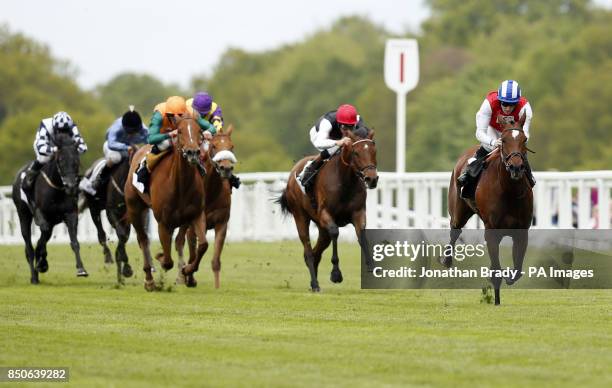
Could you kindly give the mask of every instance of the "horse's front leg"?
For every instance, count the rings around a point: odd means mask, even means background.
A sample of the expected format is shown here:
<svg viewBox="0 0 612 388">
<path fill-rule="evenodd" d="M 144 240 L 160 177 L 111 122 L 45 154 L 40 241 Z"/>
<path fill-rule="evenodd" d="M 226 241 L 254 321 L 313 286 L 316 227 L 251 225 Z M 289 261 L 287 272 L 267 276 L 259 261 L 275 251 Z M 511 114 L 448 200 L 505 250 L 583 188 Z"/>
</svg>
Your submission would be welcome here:
<svg viewBox="0 0 612 388">
<path fill-rule="evenodd" d="M 73 251 L 75 255 L 76 262 L 77 276 L 82 277 L 87 277 L 88 274 L 83 265 L 80 254 L 80 246 L 77 237 L 78 213 L 75 211 L 67 213 L 64 217 L 64 221 L 67 226 L 68 231 L 70 239 L 70 244 Z"/>
<path fill-rule="evenodd" d="M 497 230 L 493 229 L 485 229 L 485 240 L 487 244 L 491 265 L 491 270 L 501 270 L 501 267 L 499 257 L 499 244 L 503 236 L 501 232 Z M 494 275 L 491 277 L 491 281 L 494 287 L 495 295 L 495 305 L 500 305 L 500 287 L 502 279 L 499 275 Z"/>
<path fill-rule="evenodd" d="M 186 239 L 186 235 L 188 227 L 188 225 L 184 225 L 180 227 L 176 237 L 175 238 L 175 249 L 178 255 L 178 272 L 176 281 L 176 284 L 185 284 L 185 277 L 181 270 L 185 267 L 184 254 L 184 248 Z"/>
<path fill-rule="evenodd" d="M 97 231 L 99 244 L 103 247 L 103 251 L 105 259 L 105 264 L 113 264 L 113 258 L 110 250 L 107 244 L 107 237 L 101 221 L 101 211 L 93 204 L 89 208 L 91 217 Z"/>
<path fill-rule="evenodd" d="M 198 239 L 197 252 L 195 258 L 191 257 L 188 265 L 183 268 L 183 273 L 186 277 L 186 285 L 189 287 L 194 287 L 198 284 L 192 274 L 198 271 L 201 260 L 208 248 L 208 243 L 206 239 L 206 218 L 205 213 L 203 210 L 201 214 L 191 225 Z"/>
<path fill-rule="evenodd" d="M 221 263 L 220 258 L 223 248 L 227 232 L 227 222 L 219 224 L 215 225 L 215 235 L 214 252 L 213 257 L 211 262 L 211 266 L 214 274 L 215 288 L 220 288 L 220 275 Z"/>
<path fill-rule="evenodd" d="M 365 235 L 366 221 L 366 209 L 361 210 L 353 213 L 352 218 L 352 223 L 354 227 L 360 247 L 362 255 L 365 259 L 365 263 L 369 272 L 373 272 L 374 265 L 372 259 L 367 250 L 368 246 L 367 240 Z"/>
<path fill-rule="evenodd" d="M 332 256 L 331 260 L 333 267 L 330 276 L 330 280 L 334 283 L 340 283 L 343 281 L 343 277 L 341 271 L 339 267 L 339 259 L 337 246 L 337 242 L 339 234 L 339 229 L 337 225 L 332 217 L 326 209 L 321 210 L 320 222 L 322 227 L 326 228 L 332 241 Z"/>
<path fill-rule="evenodd" d="M 515 283 L 522 275 L 522 268 L 524 259 L 528 244 L 528 229 L 516 229 L 512 235 L 513 245 L 512 251 L 514 268 L 517 272 L 512 278 L 506 278 L 506 284 L 511 285 Z"/>
<path fill-rule="evenodd" d="M 173 229 L 167 226 L 162 222 L 158 222 L 158 231 L 160 242 L 162 246 L 163 253 L 158 253 L 156 258 L 161 264 L 163 269 L 167 271 L 171 269 L 174 265 L 173 261 L 171 257 L 171 253 L 172 239 Z"/>
</svg>

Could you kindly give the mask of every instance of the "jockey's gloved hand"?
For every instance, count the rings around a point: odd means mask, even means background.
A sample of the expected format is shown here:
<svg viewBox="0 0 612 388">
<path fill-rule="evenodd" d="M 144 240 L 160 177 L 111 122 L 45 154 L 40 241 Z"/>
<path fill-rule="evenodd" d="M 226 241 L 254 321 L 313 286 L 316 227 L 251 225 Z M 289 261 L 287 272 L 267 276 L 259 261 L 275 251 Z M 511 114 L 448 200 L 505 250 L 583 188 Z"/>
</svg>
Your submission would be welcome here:
<svg viewBox="0 0 612 388">
<path fill-rule="evenodd" d="M 502 144 L 502 140 L 501 138 L 494 140 L 492 146 L 498 148 L 496 147 L 500 147 Z"/>
</svg>

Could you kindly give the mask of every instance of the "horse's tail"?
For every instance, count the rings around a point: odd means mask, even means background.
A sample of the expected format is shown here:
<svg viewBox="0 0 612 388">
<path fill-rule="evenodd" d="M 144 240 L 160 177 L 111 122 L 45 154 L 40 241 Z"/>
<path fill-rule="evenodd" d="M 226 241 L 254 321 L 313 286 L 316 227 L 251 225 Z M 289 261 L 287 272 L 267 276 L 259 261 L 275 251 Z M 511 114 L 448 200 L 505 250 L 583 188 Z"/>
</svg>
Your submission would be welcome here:
<svg viewBox="0 0 612 388">
<path fill-rule="evenodd" d="M 289 214 L 291 211 L 289 207 L 286 195 L 286 189 L 283 189 L 283 190 L 280 196 L 275 199 L 274 202 L 280 205 L 282 214 L 285 215 Z"/>
</svg>

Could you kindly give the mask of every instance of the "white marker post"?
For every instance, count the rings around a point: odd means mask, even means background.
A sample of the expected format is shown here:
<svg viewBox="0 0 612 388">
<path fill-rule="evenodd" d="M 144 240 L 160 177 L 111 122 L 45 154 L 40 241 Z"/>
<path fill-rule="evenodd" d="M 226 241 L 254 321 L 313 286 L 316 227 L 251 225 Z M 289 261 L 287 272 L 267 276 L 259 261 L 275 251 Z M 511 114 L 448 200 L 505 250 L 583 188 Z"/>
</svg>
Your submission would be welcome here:
<svg viewBox="0 0 612 388">
<path fill-rule="evenodd" d="M 419 63 L 418 44 L 415 39 L 389 39 L 386 43 L 384 70 L 384 77 L 386 85 L 391 89 L 397 93 L 396 150 L 396 173 L 405 173 L 406 126 L 406 94 L 415 88 L 418 83 L 419 77 Z"/>
</svg>

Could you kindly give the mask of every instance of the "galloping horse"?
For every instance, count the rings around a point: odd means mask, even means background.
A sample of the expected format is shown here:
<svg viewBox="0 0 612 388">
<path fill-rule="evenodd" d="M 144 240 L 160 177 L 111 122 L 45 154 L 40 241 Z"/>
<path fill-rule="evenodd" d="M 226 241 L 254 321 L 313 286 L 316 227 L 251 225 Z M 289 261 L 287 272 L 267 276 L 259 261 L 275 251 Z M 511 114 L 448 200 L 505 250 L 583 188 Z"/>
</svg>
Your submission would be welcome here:
<svg viewBox="0 0 612 388">
<path fill-rule="evenodd" d="M 291 171 L 286 187 L 277 201 L 280 205 L 283 213 L 292 213 L 304 251 L 304 258 L 311 277 L 311 290 L 316 292 L 320 291 L 318 280 L 318 267 L 324 250 L 333 242 L 331 281 L 339 284 L 343 279 L 339 266 L 337 243 L 339 228 L 350 223 L 354 225 L 360 245 L 362 245 L 361 234 L 366 225 L 366 187 L 375 188 L 378 182 L 375 141 L 373 141 L 374 131 L 370 131 L 366 137 L 360 138 L 350 133 L 352 144 L 343 147 L 325 163 L 315 178 L 314 187 L 314 207 L 310 197 L 302 191 L 296 177 L 308 161 L 315 157 L 307 157 L 299 161 Z M 319 233 L 317 242 L 313 250 L 309 235 L 310 221 L 316 222 Z"/>
<path fill-rule="evenodd" d="M 491 268 L 497 270 L 501 269 L 499 258 L 499 243 L 505 235 L 511 236 L 513 241 L 513 262 L 515 269 L 521 270 L 528 242 L 528 230 L 532 222 L 533 208 L 533 193 L 525 173 L 526 152 L 530 151 L 526 146 L 527 138 L 522 129 L 526 117 L 522 116 L 518 123 L 505 123 L 501 138 L 502 145 L 490 153 L 486 160 L 487 167 L 482 171 L 476 190 L 474 203 L 469 203 L 462 198 L 455 180 L 461 173 L 468 160 L 474 153 L 476 148 L 472 148 L 461 156 L 452 173 L 448 195 L 449 212 L 451 219 L 450 244 L 454 245 L 460 234 L 462 228 L 473 214 L 477 213 L 485 225 L 485 238 L 491 262 Z M 500 292 L 501 278 L 496 276 L 491 278 L 495 291 L 495 305 L 500 304 Z M 511 286 L 520 276 L 520 270 L 515 278 L 507 278 L 506 283 Z M 442 263 L 448 267 L 452 266 L 452 257 L 446 257 Z"/>
<path fill-rule="evenodd" d="M 215 229 L 214 253 L 211 263 L 215 281 L 215 289 L 220 287 L 220 273 L 221 265 L 220 258 L 226 236 L 231 207 L 231 196 L 232 190 L 229 182 L 234 166 L 237 161 L 233 152 L 234 146 L 231 139 L 233 128 L 231 124 L 226 132 L 220 131 L 212 138 L 204 155 L 205 168 L 207 173 L 204 182 L 206 201 L 205 211 L 206 217 L 207 229 Z M 179 268 L 184 267 L 183 256 L 183 251 L 187 226 L 182 226 L 175 240 L 176 248 L 179 254 Z M 195 254 L 195 235 L 191 227 L 188 233 L 189 242 L 190 262 Z M 180 271 L 176 283 L 182 283 L 187 281 Z"/>
<path fill-rule="evenodd" d="M 151 272 L 152 261 L 148 237 L 145 229 L 149 206 L 151 207 L 158 224 L 158 231 L 163 250 L 157 257 L 164 269 L 169 270 L 174 266 L 171 256 L 172 234 L 175 228 L 187 225 L 193 227 L 198 239 L 197 255 L 181 271 L 193 280 L 192 274 L 198 270 L 199 263 L 208 246 L 205 235 L 204 192 L 203 178 L 200 174 L 198 168 L 201 138 L 202 137 L 198 123 L 188 114 L 174 119 L 178 131 L 170 155 L 163 158 L 151 174 L 149 195 L 140 192 L 133 186 L 131 178 L 145 155 L 150 150 L 151 146 L 142 147 L 135 155 L 132 161 L 128 178 L 124 188 L 128 219 L 135 229 L 138 241 L 144 257 L 145 289 L 152 292 L 156 287 Z M 187 286 L 195 286 L 196 282 L 187 282 Z"/>
<path fill-rule="evenodd" d="M 75 255 L 77 271 L 77 276 L 82 277 L 88 276 L 80 257 L 80 249 L 77 237 L 78 211 L 77 200 L 79 177 L 80 158 L 77 146 L 69 134 L 58 133 L 53 140 L 58 149 L 52 160 L 45 165 L 37 178 L 31 195 L 24 192 L 21 187 L 27 165 L 20 169 L 13 184 L 12 197 L 18 213 L 21 228 L 21 232 L 25 242 L 25 252 L 31 273 L 31 284 L 39 284 L 38 272 L 46 273 L 48 268 L 46 244 L 51 237 L 54 226 L 62 222 L 66 224 L 70 238 L 72 249 Z M 31 238 L 31 225 L 33 217 L 40 228 L 41 234 L 35 250 L 32 245 Z M 33 202 L 30 206 L 29 201 Z"/>
<path fill-rule="evenodd" d="M 129 158 L 124 158 L 118 165 L 114 166 L 110 178 L 106 184 L 99 189 L 95 196 L 83 191 L 85 199 L 85 205 L 89 208 L 91 217 L 94 223 L 98 233 L 98 242 L 102 245 L 105 258 L 105 263 L 109 264 L 113 262 L 113 258 L 110 250 L 107 244 L 107 237 L 102 225 L 101 216 L 102 210 L 106 210 L 106 215 L 111 225 L 116 231 L 118 239 L 117 247 L 115 253 L 115 257 L 117 268 L 117 279 L 118 283 L 123 283 L 123 277 L 132 277 L 133 271 L 128 261 L 128 256 L 125 247 L 130 235 L 130 225 L 126 216 L 126 207 L 123 188 L 127 179 L 130 166 L 130 162 L 134 154 L 131 152 Z M 104 159 L 99 159 L 87 170 L 85 176 L 90 177 L 93 173 L 93 171 L 99 163 L 105 163 Z"/>
</svg>

